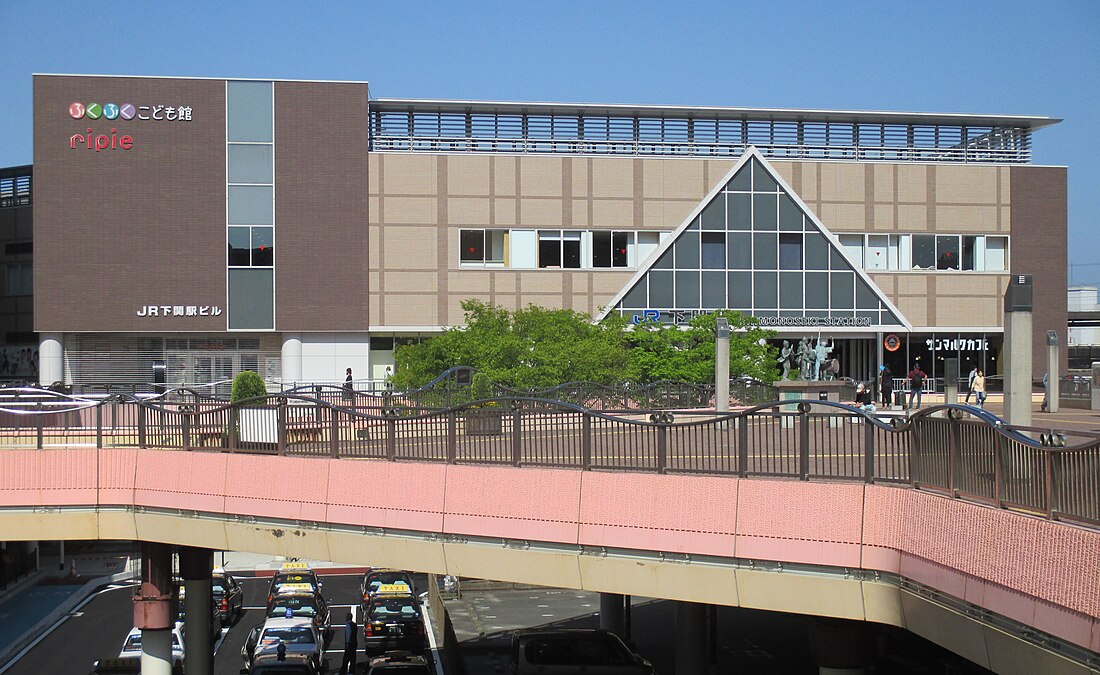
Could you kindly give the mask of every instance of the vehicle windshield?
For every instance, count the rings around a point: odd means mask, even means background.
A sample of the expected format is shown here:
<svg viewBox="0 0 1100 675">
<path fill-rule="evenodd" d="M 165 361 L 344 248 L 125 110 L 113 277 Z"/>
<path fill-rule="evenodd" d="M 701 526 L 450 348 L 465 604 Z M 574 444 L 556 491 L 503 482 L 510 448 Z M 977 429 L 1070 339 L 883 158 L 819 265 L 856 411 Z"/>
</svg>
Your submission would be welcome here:
<svg viewBox="0 0 1100 675">
<path fill-rule="evenodd" d="M 403 572 L 373 573 L 369 578 L 367 587 L 369 592 L 373 593 L 382 585 L 400 584 L 411 587 L 407 577 Z"/>
<path fill-rule="evenodd" d="M 407 618 L 417 617 L 419 613 L 414 598 L 410 596 L 400 596 L 396 597 L 381 597 L 372 601 L 369 614 L 372 619 L 383 620 L 396 617 Z"/>
<path fill-rule="evenodd" d="M 123 651 L 140 651 L 141 647 L 141 633 L 128 636 L 126 641 L 123 647 Z"/>
<path fill-rule="evenodd" d="M 219 595 L 224 595 L 226 592 L 226 588 L 224 584 L 220 582 L 215 582 L 212 586 L 212 590 L 214 594 Z"/>
<path fill-rule="evenodd" d="M 285 583 L 306 583 L 316 585 L 317 581 L 316 577 L 312 574 L 292 573 L 276 573 L 273 578 L 273 587 Z"/>
<path fill-rule="evenodd" d="M 293 616 L 311 618 L 317 615 L 318 611 L 315 602 L 308 598 L 288 597 L 277 597 L 273 602 L 272 606 L 268 613 L 268 617 L 273 618 L 285 617 L 287 609 L 291 610 Z"/>
<path fill-rule="evenodd" d="M 268 645 L 276 644 L 280 641 L 290 644 L 310 644 L 315 642 L 312 631 L 305 627 L 273 627 L 264 631 L 260 641 L 261 644 Z"/>
</svg>

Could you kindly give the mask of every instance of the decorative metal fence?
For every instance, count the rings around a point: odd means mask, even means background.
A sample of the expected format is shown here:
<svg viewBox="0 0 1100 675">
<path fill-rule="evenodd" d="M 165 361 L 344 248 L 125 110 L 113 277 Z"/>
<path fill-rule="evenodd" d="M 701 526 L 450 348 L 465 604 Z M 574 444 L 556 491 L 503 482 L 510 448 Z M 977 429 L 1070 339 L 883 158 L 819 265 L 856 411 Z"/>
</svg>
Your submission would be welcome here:
<svg viewBox="0 0 1100 675">
<path fill-rule="evenodd" d="M 398 396 L 377 399 L 321 389 L 319 397 L 285 392 L 234 404 L 204 399 L 172 401 L 117 395 L 101 399 L 86 399 L 40 389 L 0 390 L 0 448 L 41 448 L 74 446 L 155 448 L 315 457 L 566 467 L 584 469 L 717 474 L 903 484 L 1058 519 L 1100 525 L 1100 434 L 1010 426 L 984 410 L 959 405 L 933 406 L 907 417 L 879 418 L 842 404 L 820 401 L 774 401 L 725 413 L 702 409 L 660 410 L 625 408 L 599 410 L 546 398 L 514 396 L 469 402 L 445 408 L 417 406 Z M 693 405 L 693 392 L 673 391 Z"/>
</svg>

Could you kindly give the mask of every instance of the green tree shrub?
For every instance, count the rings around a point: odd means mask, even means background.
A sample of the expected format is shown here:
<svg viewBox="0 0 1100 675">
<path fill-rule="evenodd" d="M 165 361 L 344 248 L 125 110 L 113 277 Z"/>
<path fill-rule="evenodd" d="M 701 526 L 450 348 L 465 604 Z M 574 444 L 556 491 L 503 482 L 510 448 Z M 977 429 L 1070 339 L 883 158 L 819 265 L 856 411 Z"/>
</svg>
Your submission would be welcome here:
<svg viewBox="0 0 1100 675">
<path fill-rule="evenodd" d="M 267 390 L 266 385 L 261 377 L 257 372 L 246 370 L 238 373 L 234 378 L 231 390 L 231 402 L 235 402 L 248 399 L 266 396 Z"/>
</svg>

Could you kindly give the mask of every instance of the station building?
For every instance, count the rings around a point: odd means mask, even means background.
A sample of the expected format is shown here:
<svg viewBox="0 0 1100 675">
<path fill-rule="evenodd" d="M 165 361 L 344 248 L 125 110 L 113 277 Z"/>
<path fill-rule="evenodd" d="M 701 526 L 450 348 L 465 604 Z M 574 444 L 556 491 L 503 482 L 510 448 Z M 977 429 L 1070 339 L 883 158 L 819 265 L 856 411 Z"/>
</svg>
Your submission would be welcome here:
<svg viewBox="0 0 1100 675">
<path fill-rule="evenodd" d="M 207 382 L 250 368 L 282 383 L 339 381 L 350 366 L 358 379 L 380 379 L 393 364 L 393 347 L 463 323 L 462 300 L 476 298 L 509 308 L 536 305 L 674 323 L 720 308 L 743 310 L 788 340 L 832 338 L 842 375 L 868 380 L 884 362 L 900 376 L 917 360 L 935 377 L 948 356 L 998 374 L 1003 332 L 1002 299 L 1012 274 L 1031 274 L 1034 286 L 1034 367 L 1043 368 L 1046 331 L 1066 329 L 1066 167 L 1032 164 L 1032 132 L 1060 120 L 1030 116 L 389 99 L 370 99 L 367 83 L 38 75 L 34 79 L 34 328 L 40 342 L 40 379 L 81 384 L 149 381 L 154 363 L 166 363 L 168 382 Z"/>
</svg>

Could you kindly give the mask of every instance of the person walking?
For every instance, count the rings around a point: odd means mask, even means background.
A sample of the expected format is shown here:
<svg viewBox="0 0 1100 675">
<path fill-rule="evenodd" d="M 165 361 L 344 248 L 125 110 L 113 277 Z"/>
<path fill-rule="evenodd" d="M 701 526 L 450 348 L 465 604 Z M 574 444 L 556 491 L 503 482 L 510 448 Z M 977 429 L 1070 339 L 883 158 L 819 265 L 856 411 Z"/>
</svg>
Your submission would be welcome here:
<svg viewBox="0 0 1100 675">
<path fill-rule="evenodd" d="M 920 368 L 919 363 L 915 363 L 912 370 L 908 374 L 906 378 L 906 382 L 909 386 L 910 390 L 907 409 L 913 410 L 913 399 L 916 398 L 917 408 L 921 408 L 923 385 L 927 376 Z"/>
<path fill-rule="evenodd" d="M 975 373 L 972 378 L 970 386 L 971 390 L 975 393 L 977 404 L 979 408 L 984 408 L 984 403 L 986 399 L 985 382 L 984 372 L 979 369 L 975 368 Z"/>
<path fill-rule="evenodd" d="M 342 675 L 354 675 L 356 667 L 357 645 L 358 628 L 353 615 L 350 611 L 347 615 L 347 622 L 345 626 L 345 642 L 343 658 L 340 673 Z"/>
<path fill-rule="evenodd" d="M 343 398 L 346 400 L 354 400 L 354 393 L 352 369 L 350 367 L 346 369 L 346 376 L 343 388 Z"/>
<path fill-rule="evenodd" d="M 881 399 L 883 409 L 889 410 L 892 405 L 893 383 L 893 374 L 888 365 L 884 364 L 880 366 L 879 382 Z"/>
<path fill-rule="evenodd" d="M 978 367 L 974 365 L 968 376 L 968 388 L 964 403 L 969 404 L 970 397 L 973 392 L 974 382 L 976 376 L 979 371 Z"/>
</svg>

